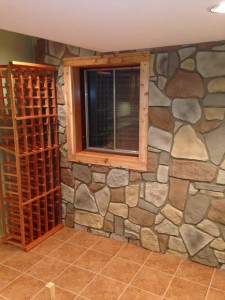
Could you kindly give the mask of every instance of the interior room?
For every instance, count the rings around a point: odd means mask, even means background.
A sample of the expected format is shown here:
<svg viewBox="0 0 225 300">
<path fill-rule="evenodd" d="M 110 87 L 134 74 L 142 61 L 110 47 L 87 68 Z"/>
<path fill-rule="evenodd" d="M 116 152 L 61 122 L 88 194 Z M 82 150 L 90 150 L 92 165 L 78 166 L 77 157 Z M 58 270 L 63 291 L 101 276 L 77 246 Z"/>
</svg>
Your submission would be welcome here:
<svg viewBox="0 0 225 300">
<path fill-rule="evenodd" d="M 147 0 L 107 1 L 99 0 L 34 2 L 26 0 L 10 1 L 2 0 L 0 6 L 0 300 L 73 300 L 220 300 L 225 299 L 225 33 L 225 2 L 208 0 L 193 1 Z"/>
</svg>

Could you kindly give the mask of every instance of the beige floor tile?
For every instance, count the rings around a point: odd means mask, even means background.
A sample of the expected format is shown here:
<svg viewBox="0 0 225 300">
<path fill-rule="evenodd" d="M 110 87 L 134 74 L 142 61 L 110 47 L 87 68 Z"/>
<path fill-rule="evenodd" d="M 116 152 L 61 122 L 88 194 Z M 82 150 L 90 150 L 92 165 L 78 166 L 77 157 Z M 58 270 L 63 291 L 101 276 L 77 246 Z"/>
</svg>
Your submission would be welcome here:
<svg viewBox="0 0 225 300">
<path fill-rule="evenodd" d="M 201 284 L 205 285 L 209 285 L 214 271 L 214 269 L 206 266 L 200 265 L 200 264 L 189 261 L 182 261 L 177 273 L 176 276 L 179 277 Z"/>
<path fill-rule="evenodd" d="M 0 265 L 0 290 L 16 278 L 21 275 L 21 272 L 19 272 L 8 267 L 3 265 Z"/>
<path fill-rule="evenodd" d="M 150 254 L 151 252 L 150 250 L 144 249 L 135 245 L 127 243 L 119 252 L 118 252 L 116 256 L 136 263 L 143 264 Z"/>
<path fill-rule="evenodd" d="M 115 281 L 115 280 L 98 275 L 91 283 L 81 294 L 81 296 L 83 296 L 93 300 L 117 300 L 118 298 L 122 293 L 126 287 L 126 285 L 121 282 Z"/>
<path fill-rule="evenodd" d="M 147 291 L 157 295 L 162 296 L 165 292 L 172 278 L 172 276 L 168 274 L 155 270 L 153 270 L 147 267 L 142 267 L 134 279 L 131 283 L 131 285 L 136 287 Z"/>
<path fill-rule="evenodd" d="M 69 265 L 60 261 L 56 260 L 55 259 L 46 257 L 39 263 L 30 269 L 27 273 L 27 274 L 37 278 L 46 282 L 52 281 L 53 279 L 66 269 Z"/>
<path fill-rule="evenodd" d="M 1 293 L 2 296 L 11 300 L 26 300 L 30 299 L 38 293 L 43 288 L 45 284 L 41 281 L 32 277 L 26 275 L 22 275 L 2 290 Z"/>
<path fill-rule="evenodd" d="M 87 249 L 83 247 L 80 247 L 80 246 L 68 243 L 65 243 L 56 250 L 49 255 L 52 257 L 58 259 L 66 263 L 72 263 L 80 257 Z"/>
<path fill-rule="evenodd" d="M 24 272 L 26 271 L 41 260 L 44 256 L 41 255 L 37 253 L 33 252 L 29 251 L 31 252 L 20 252 L 3 263 L 6 265 L 22 272 Z"/>
<path fill-rule="evenodd" d="M 173 275 L 176 271 L 181 261 L 181 259 L 171 255 L 152 252 L 150 256 L 146 262 L 145 265 L 151 268 L 165 272 Z"/>
<path fill-rule="evenodd" d="M 211 287 L 213 287 L 223 291 L 225 291 L 225 273 L 224 271 L 216 270 L 215 271 L 212 282 Z"/>
<path fill-rule="evenodd" d="M 101 274 L 102 274 L 111 278 L 121 281 L 125 283 L 129 283 L 134 277 L 137 272 L 140 268 L 140 265 L 136 264 L 126 260 L 115 257 L 109 262 L 109 264 L 102 270 Z"/>
<path fill-rule="evenodd" d="M 53 235 L 51 236 L 62 241 L 66 241 L 70 239 L 76 234 L 80 232 L 81 231 L 74 229 L 76 228 L 63 227 L 62 229 L 58 231 Z"/>
<path fill-rule="evenodd" d="M 206 286 L 200 285 L 196 283 L 179 278 L 175 277 L 172 282 L 165 296 L 166 299 L 171 300 L 205 300 L 208 288 Z"/>
<path fill-rule="evenodd" d="M 78 245 L 82 247 L 89 248 L 93 246 L 100 238 L 97 236 L 87 232 L 81 231 L 80 231 L 70 239 L 66 242 L 72 243 Z"/>
<path fill-rule="evenodd" d="M 77 296 L 77 295 L 74 294 L 64 290 L 57 287 L 55 289 L 55 296 L 56 300 L 75 300 Z M 47 299 L 46 295 L 46 291 L 44 288 L 44 290 L 40 292 L 37 296 L 36 296 L 31 300 L 43 300 Z"/>
<path fill-rule="evenodd" d="M 85 254 L 80 257 L 74 264 L 75 265 L 82 268 L 95 272 L 100 272 L 103 268 L 109 261 L 112 257 L 113 256 L 106 255 L 106 254 L 91 250 L 88 250 Z"/>
<path fill-rule="evenodd" d="M 0 247 L 0 262 L 2 262 L 8 259 L 17 253 L 22 252 L 22 250 L 18 248 L 15 246 L 14 246 L 7 244 L 1 244 Z"/>
<path fill-rule="evenodd" d="M 92 248 L 92 250 L 96 250 L 104 253 L 110 255 L 115 255 L 121 248 L 121 247 L 125 244 L 119 241 L 114 240 L 107 238 L 101 238 Z"/>
<path fill-rule="evenodd" d="M 161 300 L 161 297 L 153 294 L 146 291 L 141 290 L 130 286 L 130 287 L 127 288 L 120 299 L 121 300 Z"/>
<path fill-rule="evenodd" d="M 71 266 L 62 273 L 54 282 L 57 286 L 76 294 L 80 293 L 90 282 L 94 277 L 96 275 L 86 270 L 81 269 L 74 266 Z"/>
<path fill-rule="evenodd" d="M 211 288 L 210 287 L 209 293 L 207 299 L 208 300 L 225 300 L 225 292 Z"/>
<path fill-rule="evenodd" d="M 32 252 L 36 252 L 41 254 L 44 255 L 48 255 L 54 251 L 57 248 L 63 244 L 63 242 L 56 239 L 52 237 L 51 237 L 46 240 L 42 242 L 32 249 Z"/>
</svg>

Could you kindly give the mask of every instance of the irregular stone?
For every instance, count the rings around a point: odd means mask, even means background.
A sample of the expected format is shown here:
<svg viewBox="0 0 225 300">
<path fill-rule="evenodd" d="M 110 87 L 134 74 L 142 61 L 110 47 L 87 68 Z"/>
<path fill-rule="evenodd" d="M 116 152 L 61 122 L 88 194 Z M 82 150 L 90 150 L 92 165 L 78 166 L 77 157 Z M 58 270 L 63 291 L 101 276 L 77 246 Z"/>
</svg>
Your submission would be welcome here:
<svg viewBox="0 0 225 300">
<path fill-rule="evenodd" d="M 161 150 L 155 148 L 150 146 L 148 146 L 148 151 L 155 153 L 161 153 Z"/>
<path fill-rule="evenodd" d="M 188 254 L 184 253 L 181 253 L 177 251 L 169 249 L 166 253 L 167 254 L 172 255 L 184 260 L 188 260 Z"/>
<path fill-rule="evenodd" d="M 95 196 L 98 208 L 101 215 L 104 216 L 106 215 L 108 207 L 110 200 L 110 191 L 108 187 L 107 186 L 95 193 Z"/>
<path fill-rule="evenodd" d="M 65 130 L 65 128 L 61 127 L 60 125 L 58 128 L 58 132 L 62 134 L 64 134 Z"/>
<path fill-rule="evenodd" d="M 151 77 L 155 76 L 154 67 L 155 58 L 155 54 L 151 54 L 151 56 L 149 64 L 149 76 Z"/>
<path fill-rule="evenodd" d="M 152 82 L 150 82 L 149 85 L 149 89 L 150 93 L 149 98 L 149 106 L 160 106 L 158 107 L 165 106 L 171 106 L 171 100 L 162 93 L 159 88 L 157 88 L 155 84 Z"/>
<path fill-rule="evenodd" d="M 114 232 L 114 222 L 107 220 L 106 221 L 105 219 L 104 224 L 103 230 L 107 232 Z"/>
<path fill-rule="evenodd" d="M 208 215 L 209 219 L 215 222 L 216 222 L 220 223 L 225 224 L 225 200 L 223 199 L 215 199 L 217 200 L 212 200 L 210 209 Z"/>
<path fill-rule="evenodd" d="M 109 212 L 110 212 L 115 215 L 125 218 L 127 218 L 128 214 L 128 206 L 126 204 L 118 203 L 110 203 L 109 206 L 109 210 L 108 208 Z"/>
<path fill-rule="evenodd" d="M 222 162 L 225 151 L 225 138 L 224 140 L 225 132 L 225 124 L 223 124 L 223 125 L 205 135 L 205 138 L 207 146 L 211 160 L 215 165 L 219 165 Z"/>
<path fill-rule="evenodd" d="M 62 219 L 65 219 L 67 212 L 67 208 L 66 204 L 62 202 Z M 69 203 L 68 202 L 68 204 L 69 204 Z M 69 213 L 69 212 L 68 211 L 68 213 Z"/>
<path fill-rule="evenodd" d="M 68 213 L 66 215 L 65 222 L 65 226 L 68 227 L 73 228 L 74 226 L 74 214 Z"/>
<path fill-rule="evenodd" d="M 225 185 L 224 187 L 222 186 L 217 185 L 215 184 L 196 182 L 195 185 L 196 188 L 202 190 L 206 190 L 218 192 L 224 192 L 225 190 Z"/>
<path fill-rule="evenodd" d="M 158 163 L 158 155 L 157 153 L 149 152 L 147 154 L 147 170 L 150 172 L 155 172 L 157 171 Z"/>
<path fill-rule="evenodd" d="M 129 207 L 135 207 L 137 205 L 139 196 L 139 185 L 130 185 L 125 188 L 126 192 L 126 203 L 127 203 Z"/>
<path fill-rule="evenodd" d="M 127 230 L 126 228 L 124 233 L 125 237 L 135 239 L 139 239 L 140 237 L 138 233 L 137 235 L 137 233 L 132 231 L 128 229 Z"/>
<path fill-rule="evenodd" d="M 102 173 L 107 174 L 109 173 L 109 168 L 107 166 L 93 165 L 92 165 L 90 169 L 92 172 Z"/>
<path fill-rule="evenodd" d="M 140 198 L 144 198 L 145 182 L 144 184 L 143 180 L 140 184 L 140 196 L 139 194 Z"/>
<path fill-rule="evenodd" d="M 109 174 L 107 178 L 107 184 L 111 187 L 116 187 L 127 186 L 129 181 L 129 172 L 127 170 L 117 169 L 112 169 Z"/>
<path fill-rule="evenodd" d="M 160 251 L 158 239 L 156 235 L 151 229 L 147 228 L 143 228 L 142 227 L 140 236 L 141 238 L 141 243 L 143 247 L 149 249 L 153 251 L 159 252 Z"/>
<path fill-rule="evenodd" d="M 205 190 L 200 190 L 200 193 L 204 195 L 208 195 L 216 198 L 224 198 L 224 194 L 220 192 L 217 192 Z"/>
<path fill-rule="evenodd" d="M 169 108 L 161 107 L 151 107 L 149 110 L 149 118 L 153 125 L 154 125 L 164 130 L 169 131 L 173 128 L 174 122 L 168 109 Z"/>
<path fill-rule="evenodd" d="M 146 201 L 147 201 L 154 204 L 155 206 L 159 207 L 163 205 L 164 204 L 168 194 L 168 185 L 155 182 L 149 183 L 151 182 L 147 182 L 146 185 L 145 193 L 145 197 Z"/>
<path fill-rule="evenodd" d="M 70 213 L 74 213 L 74 205 L 71 203 L 67 203 L 67 212 Z"/>
<path fill-rule="evenodd" d="M 210 221 L 205 219 L 206 220 L 204 220 L 196 226 L 205 232 L 208 233 L 213 236 L 216 237 L 220 236 L 220 233 L 217 227 L 214 223 Z"/>
<path fill-rule="evenodd" d="M 157 225 L 161 223 L 165 218 L 161 213 L 160 213 L 156 215 L 155 220 L 155 224 Z"/>
<path fill-rule="evenodd" d="M 156 128 L 151 126 L 149 129 L 148 136 L 148 144 L 153 147 L 163 150 L 167 152 L 170 152 L 172 141 L 172 134 L 163 130 Z"/>
<path fill-rule="evenodd" d="M 169 77 L 172 77 L 179 66 L 179 58 L 177 52 L 173 52 L 169 54 Z"/>
<path fill-rule="evenodd" d="M 219 51 L 225 51 L 225 44 L 221 44 L 223 45 L 216 46 L 212 48 L 212 50 Z"/>
<path fill-rule="evenodd" d="M 189 47 L 187 48 L 181 48 L 183 49 L 179 50 L 179 53 L 181 61 L 182 61 L 193 54 L 195 52 L 196 48 L 194 47 Z"/>
<path fill-rule="evenodd" d="M 61 43 L 52 41 L 48 41 L 49 50 L 49 54 L 58 58 L 61 59 L 65 51 L 66 47 L 66 45 Z"/>
<path fill-rule="evenodd" d="M 162 90 L 163 90 L 167 82 L 167 78 L 163 76 L 159 76 L 158 79 L 158 87 Z"/>
<path fill-rule="evenodd" d="M 129 244 L 130 243 L 139 247 L 141 247 L 141 243 L 140 240 L 138 240 L 130 238 L 129 240 Z"/>
<path fill-rule="evenodd" d="M 209 81 L 207 88 L 208 86 L 208 90 L 210 93 L 225 92 L 225 78 L 217 78 L 210 80 L 210 83 Z"/>
<path fill-rule="evenodd" d="M 164 165 L 159 165 L 157 175 L 157 181 L 161 183 L 167 183 L 168 181 L 168 175 L 169 167 Z"/>
<path fill-rule="evenodd" d="M 109 237 L 109 233 L 107 233 L 101 230 L 91 229 L 91 233 L 93 233 L 93 234 L 105 237 Z"/>
<path fill-rule="evenodd" d="M 92 183 L 88 185 L 90 191 L 94 193 L 98 191 L 104 187 L 105 185 L 101 183 L 93 183 L 92 181 Z"/>
<path fill-rule="evenodd" d="M 167 86 L 166 93 L 169 97 L 176 98 L 202 98 L 204 95 L 204 87 L 203 82 L 199 74 L 197 73 L 192 73 L 187 71 L 179 70 L 175 75 L 169 82 Z"/>
<path fill-rule="evenodd" d="M 195 63 L 194 59 L 188 59 L 186 60 L 181 63 L 181 69 L 189 70 L 193 71 L 195 68 Z"/>
<path fill-rule="evenodd" d="M 63 150 L 61 148 L 59 149 L 60 157 L 60 167 L 66 168 L 70 168 L 72 167 L 72 163 L 70 162 L 68 162 L 67 157 L 67 153 Z"/>
<path fill-rule="evenodd" d="M 208 208 L 209 207 L 211 198 L 210 197 L 199 194 L 190 197 L 187 202 L 186 205 L 184 213 L 184 219 L 186 223 L 197 224 L 202 221 Z"/>
<path fill-rule="evenodd" d="M 94 182 L 99 183 L 105 183 L 106 181 L 106 175 L 101 173 L 93 173 L 93 176 Z"/>
<path fill-rule="evenodd" d="M 98 211 L 96 203 L 94 198 L 90 193 L 89 189 L 88 188 L 85 184 L 80 184 L 76 191 L 75 198 L 75 206 L 76 208 L 84 210 L 93 212 L 97 212 Z"/>
<path fill-rule="evenodd" d="M 215 250 L 214 253 L 220 263 L 224 264 L 225 262 L 225 252 L 222 252 Z"/>
<path fill-rule="evenodd" d="M 224 94 L 225 93 L 219 93 L 221 94 L 217 93 L 219 94 L 207 94 L 205 98 L 204 98 L 202 102 L 203 102 L 203 106 L 206 107 L 225 107 Z"/>
<path fill-rule="evenodd" d="M 221 169 L 225 170 L 225 158 L 224 160 L 220 166 Z"/>
<path fill-rule="evenodd" d="M 154 220 L 154 214 L 150 212 L 144 210 L 137 207 L 134 207 L 129 209 L 129 220 L 134 223 L 143 226 L 151 226 L 153 224 Z"/>
<path fill-rule="evenodd" d="M 141 226 L 133 223 L 128 220 L 125 220 L 125 224 L 124 222 L 125 226 L 125 228 L 127 228 L 135 232 L 139 233 L 141 228 Z"/>
<path fill-rule="evenodd" d="M 196 56 L 197 69 L 200 74 L 204 77 L 208 78 L 209 77 L 216 77 L 225 75 L 225 53 L 221 52 L 209 52 L 203 51 L 205 52 L 198 52 Z"/>
<path fill-rule="evenodd" d="M 68 186 L 73 187 L 75 186 L 75 182 L 73 176 L 72 178 L 72 174 L 70 170 L 71 169 L 67 169 L 61 168 L 61 182 L 62 182 Z"/>
<path fill-rule="evenodd" d="M 165 234 L 176 236 L 179 236 L 179 232 L 177 226 L 176 226 L 172 223 L 166 219 L 164 219 L 164 221 L 158 225 L 155 226 L 155 230 L 160 233 Z"/>
<path fill-rule="evenodd" d="M 67 201 L 67 202 L 74 203 L 74 189 L 62 183 L 61 184 L 61 198 Z"/>
<path fill-rule="evenodd" d="M 174 129 L 174 133 L 176 133 L 180 127 L 184 125 L 184 123 L 176 121 L 175 124 Z"/>
<path fill-rule="evenodd" d="M 173 100 L 172 106 L 172 110 L 174 117 L 184 121 L 190 122 L 190 123 L 194 124 L 199 121 L 199 120 L 201 117 L 201 108 L 197 99 L 191 99 L 187 98 L 185 99 L 177 98 Z"/>
<path fill-rule="evenodd" d="M 220 126 L 221 122 L 219 121 L 207 121 L 205 122 L 200 122 L 197 126 L 197 130 L 201 133 L 203 134 L 209 132 L 214 129 Z"/>
<path fill-rule="evenodd" d="M 115 234 L 117 233 L 112 233 L 110 236 L 111 239 L 119 241 L 126 243 L 128 242 L 128 239 L 126 237 Z"/>
<path fill-rule="evenodd" d="M 124 222 L 123 218 L 115 216 L 115 233 L 119 235 L 123 235 L 124 231 Z"/>
<path fill-rule="evenodd" d="M 142 173 L 142 176 L 143 180 L 148 181 L 154 182 L 157 181 L 157 177 L 156 173 Z"/>
<path fill-rule="evenodd" d="M 169 241 L 169 248 L 176 251 L 186 253 L 187 251 L 183 242 L 182 239 L 176 237 L 170 236 Z"/>
<path fill-rule="evenodd" d="M 125 188 L 123 187 L 121 188 L 115 188 L 111 189 L 111 202 L 122 203 L 120 202 L 125 202 Z"/>
<path fill-rule="evenodd" d="M 167 165 L 167 166 L 169 165 L 170 155 L 169 153 L 162 151 L 164 152 L 161 152 L 159 161 L 160 165 Z"/>
<path fill-rule="evenodd" d="M 56 84 L 57 101 L 57 104 L 62 105 L 66 104 L 65 103 L 64 95 L 61 87 L 59 84 Z"/>
<path fill-rule="evenodd" d="M 130 171 L 130 181 L 133 182 L 137 181 L 141 181 L 141 173 L 132 171 Z"/>
<path fill-rule="evenodd" d="M 59 125 L 65 128 L 66 126 L 66 114 L 65 105 L 58 105 L 57 109 L 58 117 Z"/>
<path fill-rule="evenodd" d="M 219 184 L 225 184 L 225 171 L 221 170 L 220 169 L 218 174 L 216 183 Z"/>
<path fill-rule="evenodd" d="M 87 233 L 88 228 L 85 226 L 75 223 L 74 224 L 74 228 L 79 230 L 82 231 L 86 231 Z"/>
<path fill-rule="evenodd" d="M 158 235 L 158 238 L 160 250 L 161 253 L 165 253 L 168 247 L 168 243 L 169 237 L 168 235 Z"/>
<path fill-rule="evenodd" d="M 58 66 L 60 64 L 60 60 L 57 58 L 47 55 L 45 55 L 44 60 L 44 64 L 53 65 Z"/>
<path fill-rule="evenodd" d="M 65 84 L 64 80 L 64 76 L 60 76 L 62 77 L 58 77 L 57 83 L 63 87 L 61 88 L 63 88 Z"/>
<path fill-rule="evenodd" d="M 148 202 L 142 199 L 139 199 L 138 203 L 138 207 L 153 213 L 155 214 L 158 213 L 159 209 L 151 203 Z"/>
<path fill-rule="evenodd" d="M 113 214 L 112 214 L 108 212 L 105 217 L 105 219 L 107 219 L 109 221 L 114 222 L 114 218 Z"/>
<path fill-rule="evenodd" d="M 168 204 L 161 210 L 161 213 L 168 219 L 176 225 L 179 225 L 181 222 L 183 217 L 183 213 L 179 210 Z"/>
<path fill-rule="evenodd" d="M 188 189 L 189 185 L 189 181 L 185 180 L 182 180 L 170 177 L 170 184 L 169 199 L 170 201 L 173 205 L 174 206 L 179 209 L 184 210 L 185 203 Z"/>
<path fill-rule="evenodd" d="M 195 195 L 198 191 L 199 190 L 195 189 L 194 185 L 191 183 L 190 182 L 189 191 L 190 196 L 191 195 Z"/>
<path fill-rule="evenodd" d="M 86 56 L 94 56 L 95 54 L 96 53 L 92 50 L 87 49 L 83 48 L 80 48 L 80 55 L 81 57 Z"/>
<path fill-rule="evenodd" d="M 73 173 L 74 177 L 78 179 L 80 181 L 87 183 L 89 183 L 91 180 L 92 175 L 88 166 L 79 164 L 74 164 L 73 167 Z"/>
<path fill-rule="evenodd" d="M 209 120 L 222 120 L 224 119 L 225 109 L 223 108 L 205 108 L 203 109 L 206 119 Z"/>
<path fill-rule="evenodd" d="M 209 235 L 200 231 L 193 226 L 192 225 L 184 224 L 179 228 L 182 237 L 190 255 L 193 256 L 202 249 L 213 240 L 213 239 L 214 238 Z"/>
<path fill-rule="evenodd" d="M 196 254 L 198 255 L 193 256 L 191 259 L 191 260 L 199 263 L 202 264 L 213 267 L 217 267 L 218 266 L 218 262 L 215 255 L 214 254 L 213 250 L 208 246 L 202 250 L 201 251 Z"/>
<path fill-rule="evenodd" d="M 224 251 L 225 249 L 225 242 L 220 238 L 216 238 L 218 239 L 213 240 L 211 244 L 210 245 L 212 248 L 220 251 Z"/>
<path fill-rule="evenodd" d="M 76 56 L 79 56 L 79 47 L 68 45 L 67 46 L 67 47 L 70 53 Z"/>
<path fill-rule="evenodd" d="M 190 159 L 195 160 L 207 161 L 208 160 L 208 156 L 205 145 L 203 143 L 196 135 L 194 130 L 190 125 L 186 125 L 186 126 L 181 127 L 176 134 L 174 140 L 173 148 L 171 153 L 173 157 L 180 158 Z"/>
<path fill-rule="evenodd" d="M 104 219 L 101 215 L 87 212 L 76 210 L 75 213 L 75 222 L 81 225 L 90 227 L 98 229 L 102 229 L 103 225 Z"/>
<path fill-rule="evenodd" d="M 161 54 L 157 54 L 156 63 L 156 69 L 158 73 L 158 74 L 163 75 L 167 75 L 168 61 L 168 53 L 159 53 Z"/>
<path fill-rule="evenodd" d="M 169 170 L 169 176 L 176 177 L 183 179 L 188 179 L 196 181 L 200 181 L 209 182 L 213 181 L 215 179 L 217 167 L 207 162 L 199 162 L 183 160 L 177 160 L 173 159 Z"/>
</svg>

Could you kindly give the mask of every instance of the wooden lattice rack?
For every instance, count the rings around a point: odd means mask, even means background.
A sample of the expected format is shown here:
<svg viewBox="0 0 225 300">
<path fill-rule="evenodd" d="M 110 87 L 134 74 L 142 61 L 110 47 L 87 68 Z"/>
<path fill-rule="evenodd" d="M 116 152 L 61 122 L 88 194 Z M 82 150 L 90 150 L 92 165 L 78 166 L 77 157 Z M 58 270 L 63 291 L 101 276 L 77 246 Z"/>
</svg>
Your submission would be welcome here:
<svg viewBox="0 0 225 300">
<path fill-rule="evenodd" d="M 27 63 L 12 62 L 4 66 L 0 66 L 0 148 L 1 152 L 0 177 L 0 196 L 3 231 L 3 241 L 9 243 L 15 243 L 20 245 L 25 250 L 29 250 L 41 241 L 62 227 L 61 220 L 60 197 L 59 152 L 58 147 L 57 114 L 54 73 L 54 67 Z"/>
</svg>

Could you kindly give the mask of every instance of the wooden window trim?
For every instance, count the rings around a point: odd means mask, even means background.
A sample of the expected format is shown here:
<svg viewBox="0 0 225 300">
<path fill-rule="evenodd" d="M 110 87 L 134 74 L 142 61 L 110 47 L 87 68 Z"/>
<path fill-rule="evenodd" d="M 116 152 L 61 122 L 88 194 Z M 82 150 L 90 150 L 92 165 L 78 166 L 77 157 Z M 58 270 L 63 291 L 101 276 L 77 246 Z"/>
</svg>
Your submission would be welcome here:
<svg viewBox="0 0 225 300">
<path fill-rule="evenodd" d="M 66 108 L 67 131 L 68 149 L 68 160 L 78 162 L 125 168 L 137 170 L 147 170 L 147 145 L 148 123 L 148 100 L 149 90 L 148 86 L 149 76 L 149 60 L 150 56 L 149 52 L 137 52 L 133 53 L 127 53 L 89 57 L 84 57 L 64 58 L 64 72 L 65 88 Z M 81 112 L 81 102 L 79 68 L 104 67 L 126 66 L 130 66 L 134 65 L 140 65 L 140 100 L 139 123 L 139 153 L 137 157 L 125 155 L 87 151 L 82 149 L 82 135 Z"/>
</svg>

